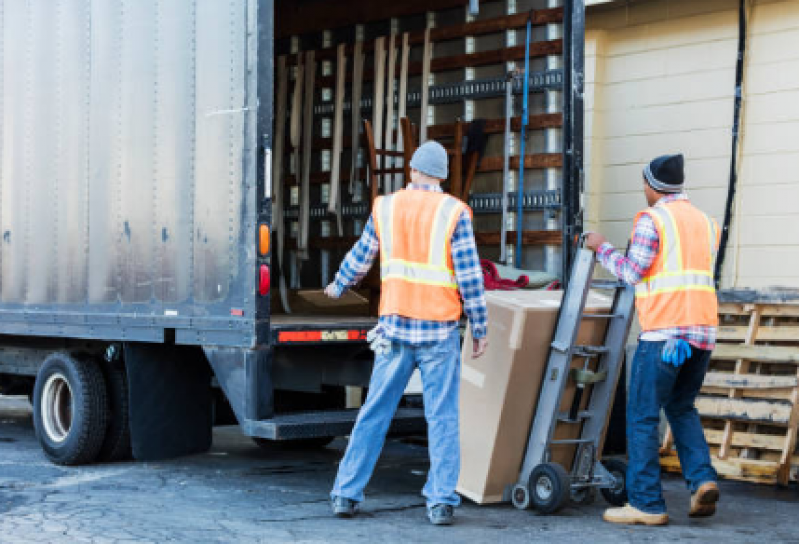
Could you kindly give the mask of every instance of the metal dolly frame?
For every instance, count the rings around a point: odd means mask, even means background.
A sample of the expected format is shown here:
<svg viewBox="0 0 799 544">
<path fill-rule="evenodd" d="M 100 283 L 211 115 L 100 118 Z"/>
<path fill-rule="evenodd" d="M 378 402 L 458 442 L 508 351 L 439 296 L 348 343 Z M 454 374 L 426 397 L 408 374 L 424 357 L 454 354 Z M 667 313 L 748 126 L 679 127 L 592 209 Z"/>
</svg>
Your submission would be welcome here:
<svg viewBox="0 0 799 544">
<path fill-rule="evenodd" d="M 621 505 L 626 501 L 626 464 L 619 460 L 600 461 L 601 449 L 623 363 L 624 351 L 634 313 L 634 288 L 618 281 L 593 281 L 595 259 L 592 251 L 580 248 L 577 252 L 569 283 L 563 299 L 522 467 L 518 482 L 505 490 L 515 508 L 523 509 L 534 508 L 544 514 L 556 513 L 571 500 L 578 503 L 591 502 L 598 488 L 610 504 Z M 581 323 L 588 319 L 608 319 L 603 346 L 576 346 Z M 584 314 L 590 288 L 615 291 L 610 313 Z M 577 446 L 571 473 L 559 464 L 550 461 L 552 445 L 573 444 Z M 580 438 L 554 441 L 553 435 L 558 422 L 583 422 Z M 560 412 L 562 394 L 570 379 L 577 383 L 574 401 L 568 414 Z M 593 386 L 586 410 L 580 410 L 583 391 L 588 384 Z M 582 357 L 587 361 L 584 370 L 570 369 L 574 357 Z M 588 363 L 593 358 L 598 358 L 597 371 L 588 370 Z"/>
</svg>

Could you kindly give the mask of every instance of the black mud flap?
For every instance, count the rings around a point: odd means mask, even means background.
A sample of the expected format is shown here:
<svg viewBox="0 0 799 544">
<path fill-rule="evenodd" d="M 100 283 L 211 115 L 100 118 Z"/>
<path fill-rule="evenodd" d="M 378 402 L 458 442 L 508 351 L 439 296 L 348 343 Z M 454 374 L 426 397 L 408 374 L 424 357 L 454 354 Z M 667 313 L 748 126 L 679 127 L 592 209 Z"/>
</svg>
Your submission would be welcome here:
<svg viewBox="0 0 799 544">
<path fill-rule="evenodd" d="M 147 344 L 125 343 L 124 354 L 128 376 L 130 400 L 130 425 L 133 458 L 142 461 L 153 461 L 204 452 L 210 448 L 212 441 L 212 414 L 211 371 L 204 353 L 200 347 L 188 346 L 168 346 L 161 344 Z"/>
</svg>

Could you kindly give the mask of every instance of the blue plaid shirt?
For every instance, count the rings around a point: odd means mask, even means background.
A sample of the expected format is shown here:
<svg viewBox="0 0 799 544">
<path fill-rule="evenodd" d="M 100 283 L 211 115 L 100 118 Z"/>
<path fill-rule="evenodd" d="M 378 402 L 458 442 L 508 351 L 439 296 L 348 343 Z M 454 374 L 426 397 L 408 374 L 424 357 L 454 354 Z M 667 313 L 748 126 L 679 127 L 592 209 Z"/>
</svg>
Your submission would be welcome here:
<svg viewBox="0 0 799 544">
<path fill-rule="evenodd" d="M 484 290 L 483 276 L 475 242 L 471 218 L 469 212 L 464 212 L 459 219 L 451 239 L 452 258 L 458 287 L 464 302 L 464 310 L 469 320 L 474 339 L 486 337 L 487 311 Z M 458 325 L 458 321 L 434 321 L 413 319 L 397 315 L 386 315 L 379 318 L 379 332 L 391 340 L 415 345 L 445 340 Z M 379 249 L 379 240 L 376 234 L 371 216 L 361 237 L 342 263 L 334 283 L 340 295 L 348 288 L 360 282 L 372 266 Z M 442 191 L 439 186 L 409 184 L 407 190 Z"/>
</svg>

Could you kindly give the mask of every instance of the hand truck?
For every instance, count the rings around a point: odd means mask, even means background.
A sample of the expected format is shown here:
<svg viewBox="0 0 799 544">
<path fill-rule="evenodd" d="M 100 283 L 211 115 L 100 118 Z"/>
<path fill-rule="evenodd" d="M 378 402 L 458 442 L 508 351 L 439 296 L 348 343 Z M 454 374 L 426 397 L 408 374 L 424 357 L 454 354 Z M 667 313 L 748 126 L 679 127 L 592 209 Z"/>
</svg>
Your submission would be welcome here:
<svg viewBox="0 0 799 544">
<path fill-rule="evenodd" d="M 600 461 L 601 449 L 623 363 L 624 352 L 634 312 L 634 288 L 621 282 L 593 280 L 595 261 L 593 251 L 579 247 L 567 289 L 564 294 L 537 406 L 518 482 L 506 490 L 514 506 L 520 509 L 534 508 L 544 514 L 555 513 L 569 502 L 586 503 L 592 501 L 598 488 L 606 500 L 613 505 L 622 505 L 626 500 L 626 463 L 613 459 Z M 589 320 L 606 319 L 608 323 L 603 344 L 598 346 L 576 345 L 581 322 Z M 609 313 L 585 313 L 586 300 L 591 289 L 614 291 L 613 302 Z M 560 444 L 577 446 L 571 471 L 550 460 L 551 446 Z M 582 423 L 580 438 L 559 440 L 552 438 L 558 422 Z M 560 413 L 562 394 L 570 379 L 577 385 L 570 412 Z M 585 410 L 580 410 L 583 393 L 590 384 L 591 396 Z M 571 369 L 573 358 L 585 359 L 584 369 Z M 595 371 L 588 369 L 591 359 L 599 359 Z"/>
</svg>

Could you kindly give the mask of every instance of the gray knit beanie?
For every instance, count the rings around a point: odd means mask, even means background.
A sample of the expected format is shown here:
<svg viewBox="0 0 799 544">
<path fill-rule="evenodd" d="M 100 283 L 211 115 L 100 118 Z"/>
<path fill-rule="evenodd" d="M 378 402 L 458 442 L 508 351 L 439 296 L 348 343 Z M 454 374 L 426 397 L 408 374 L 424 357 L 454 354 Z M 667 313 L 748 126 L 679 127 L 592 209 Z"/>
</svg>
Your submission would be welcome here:
<svg viewBox="0 0 799 544">
<path fill-rule="evenodd" d="M 431 140 L 426 142 L 415 151 L 410 162 L 410 166 L 423 174 L 437 179 L 444 180 L 448 178 L 448 162 L 447 153 L 443 146 L 435 141 Z"/>
</svg>

